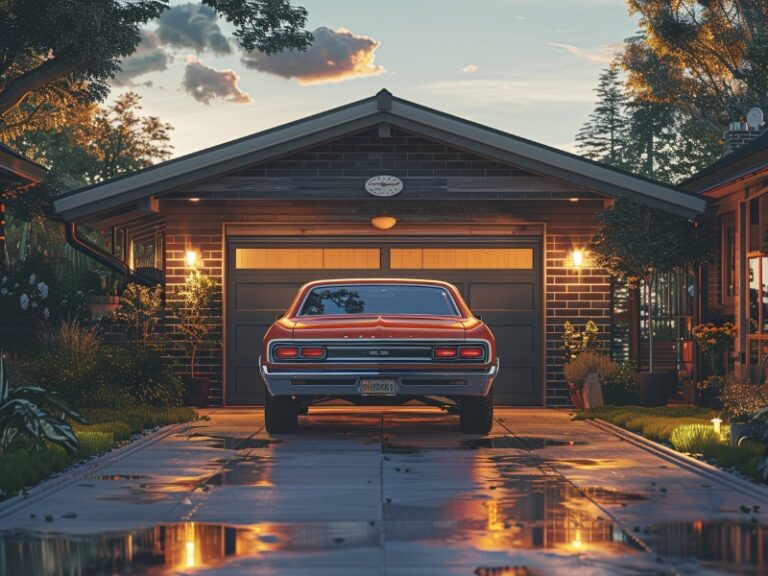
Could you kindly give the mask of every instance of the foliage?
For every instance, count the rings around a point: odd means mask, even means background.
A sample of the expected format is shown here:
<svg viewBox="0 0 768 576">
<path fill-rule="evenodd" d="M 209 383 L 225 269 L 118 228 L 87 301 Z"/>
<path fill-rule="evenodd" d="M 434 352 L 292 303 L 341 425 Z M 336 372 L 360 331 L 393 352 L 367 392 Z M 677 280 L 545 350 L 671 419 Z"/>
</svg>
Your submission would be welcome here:
<svg viewBox="0 0 768 576">
<path fill-rule="evenodd" d="M 689 424 L 675 427 L 670 434 L 669 441 L 672 446 L 677 450 L 681 452 L 696 454 L 702 454 L 710 450 L 712 446 L 722 442 L 721 434 L 717 434 L 711 425 L 701 424 Z"/>
<path fill-rule="evenodd" d="M 618 363 L 615 370 L 607 377 L 603 383 L 603 391 L 605 404 L 615 406 L 635 404 L 639 402 L 639 390 L 636 382 L 633 376 L 635 369 L 634 365 L 630 362 Z"/>
<path fill-rule="evenodd" d="M 173 373 L 167 362 L 158 351 L 150 347 L 125 349 L 114 347 L 108 351 L 109 362 L 105 365 L 103 377 L 105 381 L 111 383 L 111 387 L 119 387 L 129 395 L 136 404 L 158 407 L 178 406 L 181 402 L 183 388 L 181 382 Z"/>
<path fill-rule="evenodd" d="M 692 222 L 682 217 L 642 205 L 626 198 L 619 198 L 611 207 L 596 214 L 602 228 L 591 240 L 589 249 L 596 265 L 605 269 L 613 276 L 627 281 L 630 285 L 642 280 L 650 289 L 646 290 L 649 324 L 653 325 L 651 298 L 655 279 L 659 273 L 669 272 L 676 268 L 699 263 L 707 259 L 706 243 L 698 227 Z M 653 331 L 650 331 L 650 371 L 653 372 Z"/>
<path fill-rule="evenodd" d="M 732 372 L 726 377 L 724 385 L 719 396 L 725 410 L 726 415 L 733 421 L 743 421 L 748 419 L 751 415 L 768 406 L 768 383 L 756 384 L 751 383 L 748 378 L 742 377 Z"/>
<path fill-rule="evenodd" d="M 188 276 L 183 287 L 179 289 L 176 295 L 178 299 L 173 304 L 174 314 L 178 320 L 177 329 L 183 337 L 182 341 L 190 352 L 190 375 L 195 378 L 196 358 L 198 352 L 203 345 L 215 343 L 212 334 L 218 324 L 213 314 L 213 307 L 214 301 L 219 292 L 219 284 L 213 279 L 197 270 L 193 270 Z"/>
<path fill-rule="evenodd" d="M 86 327 L 76 320 L 62 322 L 57 328 L 47 328 L 40 333 L 40 348 L 28 362 L 25 370 L 28 380 L 37 382 L 44 387 L 57 391 L 68 401 L 78 406 L 86 405 L 91 399 L 98 385 L 98 377 L 101 361 L 101 342 L 96 327 Z"/>
<path fill-rule="evenodd" d="M 55 296 L 51 292 L 51 287 L 56 281 L 52 267 L 43 256 L 33 258 L 29 258 L 16 263 L 0 275 L 0 316 L 5 319 L 12 319 L 21 324 L 31 322 L 47 321 L 51 315 L 51 306 Z"/>
<path fill-rule="evenodd" d="M 599 330 L 596 324 L 590 319 L 581 330 L 574 326 L 570 321 L 566 321 L 563 326 L 564 330 L 563 335 L 564 360 L 566 363 L 577 357 L 581 352 L 589 350 L 595 350 L 598 346 L 597 338 Z"/>
<path fill-rule="evenodd" d="M 22 448 L 30 451 L 44 447 L 50 444 L 60 446 L 69 452 L 74 453 L 78 447 L 78 441 L 71 427 L 64 418 L 80 419 L 78 413 L 73 410 L 54 393 L 39 387 L 21 387 L 11 388 L 9 379 L 5 371 L 4 360 L 0 352 L 0 452 L 8 452 Z M 61 417 L 52 415 L 47 409 L 58 411 Z"/>
<path fill-rule="evenodd" d="M 0 7 L 0 133 L 16 134 L 31 127 L 52 127 L 60 118 L 62 110 L 70 106 L 81 106 L 104 99 L 108 92 L 108 80 L 120 70 L 122 60 L 136 50 L 140 41 L 140 27 L 158 16 L 169 7 L 169 0 L 105 0 L 98 2 L 86 0 L 4 0 Z M 307 16 L 305 9 L 291 6 L 288 0 L 203 0 L 236 26 L 235 36 L 246 50 L 272 53 L 285 49 L 305 49 L 311 41 L 311 35 L 304 30 Z"/>
<path fill-rule="evenodd" d="M 73 118 L 66 116 L 62 124 L 54 128 L 28 131 L 11 142 L 12 146 L 21 153 L 55 171 L 59 176 L 67 179 L 71 186 L 97 183 L 114 178 L 119 175 L 132 172 L 170 158 L 172 147 L 169 143 L 172 125 L 161 122 L 157 116 L 143 116 L 139 114 L 141 97 L 134 91 L 122 94 L 110 105 L 101 107 L 93 106 L 88 114 L 79 114 Z"/>
<path fill-rule="evenodd" d="M 115 320 L 126 328 L 127 334 L 134 346 L 141 350 L 158 347 L 160 340 L 158 332 L 158 325 L 162 308 L 162 288 L 158 286 L 154 287 L 147 287 L 136 284 L 129 284 L 122 294 L 121 304 L 114 314 Z"/>
<path fill-rule="evenodd" d="M 757 468 L 763 480 L 768 480 L 768 407 L 765 407 L 751 415 L 746 428 L 739 437 L 738 441 L 739 445 L 745 442 L 751 441 L 760 443 L 764 447 L 763 453 L 760 457 Z"/>
<path fill-rule="evenodd" d="M 587 350 L 582 352 L 565 365 L 563 369 L 566 378 L 569 382 L 573 382 L 581 390 L 588 375 L 592 373 L 597 373 L 602 382 L 617 371 L 617 365 L 607 356 L 591 350 Z"/>
<path fill-rule="evenodd" d="M 723 373 L 723 355 L 732 348 L 737 332 L 735 325 L 731 322 L 727 322 L 720 326 L 711 323 L 699 324 L 693 328 L 692 334 L 698 345 L 703 355 L 707 357 L 711 372 L 715 375 Z"/>
</svg>

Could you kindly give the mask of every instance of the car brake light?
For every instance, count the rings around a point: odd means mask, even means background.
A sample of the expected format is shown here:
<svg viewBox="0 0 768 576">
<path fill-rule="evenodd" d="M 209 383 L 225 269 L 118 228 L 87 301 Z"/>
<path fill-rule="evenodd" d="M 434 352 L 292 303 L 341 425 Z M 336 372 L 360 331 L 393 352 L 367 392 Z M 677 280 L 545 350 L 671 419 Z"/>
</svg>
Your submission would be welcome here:
<svg viewBox="0 0 768 576">
<path fill-rule="evenodd" d="M 459 357 L 467 359 L 478 359 L 484 357 L 484 349 L 481 347 L 461 347 L 459 350 Z"/>
<path fill-rule="evenodd" d="M 325 348 L 321 346 L 316 347 L 303 347 L 301 350 L 301 355 L 303 358 L 318 359 L 323 359 L 326 354 Z"/>
<path fill-rule="evenodd" d="M 277 359 L 284 359 L 299 358 L 299 347 L 285 347 L 279 347 L 274 349 L 274 354 Z"/>
<path fill-rule="evenodd" d="M 438 347 L 435 347 L 433 351 L 433 358 L 446 359 L 455 358 L 458 353 L 457 347 L 453 346 L 450 347 L 446 346 L 442 346 Z"/>
</svg>

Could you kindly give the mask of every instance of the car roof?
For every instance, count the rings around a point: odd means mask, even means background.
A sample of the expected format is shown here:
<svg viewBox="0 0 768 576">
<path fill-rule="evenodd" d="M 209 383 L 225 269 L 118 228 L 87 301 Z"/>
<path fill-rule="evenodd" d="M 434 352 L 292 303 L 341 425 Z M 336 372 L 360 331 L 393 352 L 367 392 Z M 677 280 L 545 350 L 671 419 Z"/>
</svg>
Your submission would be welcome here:
<svg viewBox="0 0 768 576">
<path fill-rule="evenodd" d="M 431 285 L 448 288 L 457 289 L 454 285 L 445 281 L 430 279 L 398 278 L 344 278 L 342 279 L 336 278 L 334 279 L 316 280 L 308 283 L 303 286 L 304 289 L 310 289 L 317 286 L 355 284 L 372 284 L 415 285 Z"/>
</svg>

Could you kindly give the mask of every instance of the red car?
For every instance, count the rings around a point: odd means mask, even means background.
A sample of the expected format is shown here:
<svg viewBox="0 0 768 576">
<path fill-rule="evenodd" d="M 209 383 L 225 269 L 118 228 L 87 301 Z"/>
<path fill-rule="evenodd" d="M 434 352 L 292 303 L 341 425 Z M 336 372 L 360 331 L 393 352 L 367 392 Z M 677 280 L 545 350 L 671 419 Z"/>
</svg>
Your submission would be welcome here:
<svg viewBox="0 0 768 576">
<path fill-rule="evenodd" d="M 459 413 L 462 433 L 485 434 L 491 429 L 493 414 L 492 385 L 499 368 L 494 337 L 488 327 L 470 311 L 455 286 L 441 281 L 406 279 L 339 279 L 312 282 L 301 288 L 286 313 L 275 322 L 266 333 L 259 365 L 265 384 L 265 419 L 268 433 L 284 433 L 296 431 L 299 413 L 306 413 L 310 405 L 338 398 L 362 405 L 394 405 L 415 399 Z"/>
</svg>

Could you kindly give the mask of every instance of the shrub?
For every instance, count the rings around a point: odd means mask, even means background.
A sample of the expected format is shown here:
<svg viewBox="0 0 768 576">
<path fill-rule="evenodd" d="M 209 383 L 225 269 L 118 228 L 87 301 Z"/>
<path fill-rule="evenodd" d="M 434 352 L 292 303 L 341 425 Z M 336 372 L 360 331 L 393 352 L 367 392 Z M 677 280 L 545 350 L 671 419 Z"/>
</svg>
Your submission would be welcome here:
<svg viewBox="0 0 768 576">
<path fill-rule="evenodd" d="M 165 360 L 158 351 L 148 348 L 125 349 L 116 348 L 109 351 L 109 360 L 105 366 L 105 372 L 102 376 L 107 387 L 119 387 L 133 399 L 136 404 L 159 407 L 180 406 L 183 390 L 182 383 L 173 373 Z"/>
<path fill-rule="evenodd" d="M 99 367 L 101 343 L 96 328 L 85 328 L 76 319 L 61 322 L 59 327 L 44 330 L 39 336 L 40 344 L 39 351 L 27 363 L 25 369 L 25 379 L 43 387 L 57 391 L 67 400 L 79 406 L 85 404 L 92 396 L 98 385 L 97 378 L 97 371 Z"/>
<path fill-rule="evenodd" d="M 721 444 L 721 438 L 719 434 L 715 432 L 713 428 L 704 424 L 689 424 L 676 427 L 671 433 L 669 439 L 670 443 L 676 450 L 687 453 L 702 454 L 713 451 L 714 447 Z"/>
<path fill-rule="evenodd" d="M 162 289 L 158 287 L 150 288 L 134 284 L 129 284 L 122 295 L 120 306 L 114 315 L 115 320 L 125 328 L 128 336 L 135 347 L 140 349 L 155 348 L 159 347 L 160 341 L 158 325 L 162 308 Z"/>
<path fill-rule="evenodd" d="M 604 400 L 606 404 L 615 406 L 632 404 L 639 402 L 639 389 L 633 377 L 634 369 L 634 365 L 628 361 L 617 365 L 616 370 L 606 378 L 603 384 Z"/>
<path fill-rule="evenodd" d="M 617 366 L 605 355 L 586 349 L 564 366 L 564 373 L 567 380 L 574 383 L 577 387 L 581 388 L 588 375 L 592 373 L 597 373 L 603 382 L 612 374 L 616 372 Z"/>
<path fill-rule="evenodd" d="M 75 425 L 74 429 L 79 439 L 85 434 L 94 432 L 111 434 L 113 441 L 123 441 L 130 440 L 134 433 L 133 429 L 128 423 L 120 421 L 114 421 L 110 422 L 105 422 L 90 424 Z"/>
<path fill-rule="evenodd" d="M 731 372 L 726 378 L 720 393 L 720 399 L 728 416 L 732 419 L 739 421 L 747 420 L 751 414 L 755 413 L 768 405 L 768 384 L 753 384 L 746 378 Z"/>
</svg>

